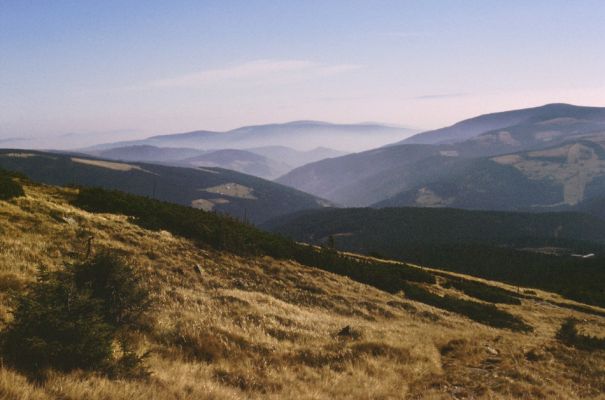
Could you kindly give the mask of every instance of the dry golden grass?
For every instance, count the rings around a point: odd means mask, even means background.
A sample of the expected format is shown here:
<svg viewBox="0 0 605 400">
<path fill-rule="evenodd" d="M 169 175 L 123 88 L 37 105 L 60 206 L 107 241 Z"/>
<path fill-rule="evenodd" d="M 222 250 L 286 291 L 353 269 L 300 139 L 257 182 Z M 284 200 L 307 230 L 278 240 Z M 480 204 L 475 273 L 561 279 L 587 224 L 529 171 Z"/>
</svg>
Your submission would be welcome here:
<svg viewBox="0 0 605 400">
<path fill-rule="evenodd" d="M 155 303 L 146 330 L 137 333 L 138 352 L 151 352 L 146 362 L 152 374 L 149 381 L 117 380 L 83 373 L 55 374 L 38 387 L 7 367 L 0 368 L 0 399 L 284 399 L 445 399 L 476 398 L 499 399 L 516 398 L 605 399 L 605 352 L 588 352 L 562 346 L 553 337 L 565 317 L 574 316 L 584 321 L 580 328 L 585 332 L 602 335 L 605 318 L 557 307 L 549 300 L 564 301 L 554 294 L 537 291 L 536 299 L 524 300 L 522 305 L 502 307 L 529 322 L 536 330 L 528 335 L 486 327 L 462 317 L 374 289 L 339 276 L 286 261 L 278 261 L 267 257 L 243 258 L 194 246 L 191 242 L 164 232 L 151 232 L 129 223 L 125 216 L 90 214 L 66 204 L 71 190 L 26 185 L 27 197 L 0 203 L 0 316 L 5 320 L 10 317 L 6 296 L 7 289 L 17 289 L 33 278 L 38 264 L 56 268 L 84 257 L 87 237 L 94 236 L 94 249 L 114 248 L 135 264 L 146 280 Z M 346 338 L 336 335 L 346 325 L 356 334 Z M 193 270 L 197 263 L 203 268 L 201 276 Z"/>
</svg>

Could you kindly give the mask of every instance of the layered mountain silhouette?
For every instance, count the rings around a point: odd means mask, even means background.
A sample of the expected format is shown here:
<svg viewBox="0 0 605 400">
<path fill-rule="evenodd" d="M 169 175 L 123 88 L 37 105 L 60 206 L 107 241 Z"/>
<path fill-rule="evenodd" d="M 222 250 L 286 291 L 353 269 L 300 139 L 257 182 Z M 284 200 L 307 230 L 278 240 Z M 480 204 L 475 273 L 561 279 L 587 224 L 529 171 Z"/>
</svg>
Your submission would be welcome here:
<svg viewBox="0 0 605 400">
<path fill-rule="evenodd" d="M 243 150 L 237 149 L 202 150 L 193 148 L 173 147 L 159 147 L 148 145 L 129 145 L 102 150 L 84 150 L 88 154 L 100 158 L 124 161 L 147 162 L 186 167 L 198 167 L 203 166 L 224 168 L 260 177 L 266 179 L 274 179 L 301 165 L 327 158 L 340 156 L 346 154 L 332 149 L 324 148 L 318 148 L 306 151 L 301 151 L 283 146 L 269 146 Z"/>
<path fill-rule="evenodd" d="M 184 133 L 154 136 L 141 140 L 110 143 L 94 146 L 89 150 L 102 150 L 111 148 L 138 145 L 150 145 L 160 147 L 185 147 L 205 150 L 222 149 L 245 149 L 270 146 L 284 146 L 298 150 L 308 151 L 320 147 L 332 148 L 342 152 L 351 152 L 365 150 L 395 142 L 416 133 L 413 129 L 389 126 L 375 123 L 349 124 L 338 124 L 316 121 L 296 121 L 287 123 L 247 126 L 224 132 L 202 130 Z"/>
<path fill-rule="evenodd" d="M 190 166 L 216 166 L 269 179 L 274 179 L 297 167 L 327 158 L 341 156 L 351 152 L 361 151 L 388 144 L 414 134 L 416 130 L 373 123 L 351 124 L 336 124 L 314 121 L 295 121 L 290 123 L 247 126 L 224 132 L 209 131 L 205 130 L 176 134 L 154 136 L 141 140 L 116 142 L 93 146 L 78 150 L 97 157 L 128 161 L 138 161 L 162 163 L 185 166 L 191 161 Z M 208 155 L 219 150 L 223 152 Z"/>
<path fill-rule="evenodd" d="M 451 127 L 419 134 L 399 144 L 309 164 L 294 170 L 280 178 L 279 182 L 342 204 L 352 206 L 419 206 L 503 210 L 555 210 L 572 208 L 592 198 L 605 195 L 605 160 L 603 149 L 605 145 L 605 108 L 585 107 L 562 104 L 552 104 L 546 106 L 486 115 L 460 122 Z"/>
</svg>

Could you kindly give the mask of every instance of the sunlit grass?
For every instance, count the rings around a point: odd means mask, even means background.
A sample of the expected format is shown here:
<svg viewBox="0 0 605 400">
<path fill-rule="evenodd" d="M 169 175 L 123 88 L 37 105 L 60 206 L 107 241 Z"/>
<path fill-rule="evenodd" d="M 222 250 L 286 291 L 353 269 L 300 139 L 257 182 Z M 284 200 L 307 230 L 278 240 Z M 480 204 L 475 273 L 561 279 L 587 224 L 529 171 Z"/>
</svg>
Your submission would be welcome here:
<svg viewBox="0 0 605 400">
<path fill-rule="evenodd" d="M 561 345 L 554 336 L 567 316 L 580 317 L 586 330 L 605 329 L 605 318 L 554 306 L 545 300 L 566 301 L 538 290 L 535 299 L 522 299 L 521 305 L 498 305 L 523 319 L 535 329 L 529 334 L 487 327 L 463 317 L 372 288 L 343 277 L 288 261 L 277 261 L 268 257 L 241 257 L 195 246 L 192 242 L 163 231 L 149 231 L 128 222 L 127 217 L 105 214 L 92 214 L 70 206 L 65 199 L 73 190 L 25 185 L 27 196 L 0 203 L 0 265 L 1 315 L 4 320 L 10 319 L 8 293 L 33 278 L 38 264 L 54 268 L 85 257 L 88 237 L 93 237 L 93 250 L 114 249 L 129 259 L 145 277 L 155 303 L 147 327 L 136 334 L 137 352 L 151 352 L 146 362 L 151 372 L 150 381 L 118 380 L 77 372 L 65 375 L 55 374 L 39 386 L 3 366 L 0 370 L 0 398 L 13 399 L 265 399 L 319 399 L 464 398 L 596 398 L 605 391 L 605 351 L 591 353 Z M 360 334 L 355 339 L 336 335 L 346 325 Z M 437 294 L 457 294 L 450 289 L 436 285 L 431 289 Z M 201 275 L 193 269 L 196 264 L 201 267 Z"/>
</svg>

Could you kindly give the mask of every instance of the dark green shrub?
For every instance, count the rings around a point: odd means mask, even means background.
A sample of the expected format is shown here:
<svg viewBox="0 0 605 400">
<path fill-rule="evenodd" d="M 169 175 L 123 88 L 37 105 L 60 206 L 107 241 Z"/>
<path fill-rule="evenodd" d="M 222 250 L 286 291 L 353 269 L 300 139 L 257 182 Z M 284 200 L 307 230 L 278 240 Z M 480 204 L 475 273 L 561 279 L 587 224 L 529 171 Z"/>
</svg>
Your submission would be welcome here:
<svg viewBox="0 0 605 400">
<path fill-rule="evenodd" d="M 133 222 L 147 229 L 163 229 L 195 241 L 199 244 L 245 256 L 250 255 L 266 255 L 279 259 L 292 259 L 302 264 L 346 276 L 352 279 L 392 293 L 400 291 L 404 282 L 408 281 L 434 283 L 436 279 L 432 274 L 421 269 L 406 265 L 395 265 L 373 260 L 361 260 L 343 255 L 328 246 L 318 249 L 311 246 L 303 245 L 281 236 L 262 231 L 250 225 L 242 223 L 230 217 L 134 195 L 97 188 L 80 188 L 79 193 L 73 202 L 76 206 L 92 212 L 107 212 L 123 214 L 132 217 Z"/>
<path fill-rule="evenodd" d="M 582 312 L 588 314 L 596 315 L 598 316 L 605 317 L 605 312 L 583 305 L 577 304 L 568 303 L 552 301 L 552 305 L 553 304 L 559 307 L 564 308 L 570 309 Z"/>
<path fill-rule="evenodd" d="M 451 286 L 461 291 L 467 295 L 485 301 L 493 303 L 500 303 L 505 304 L 520 305 L 521 303 L 520 299 L 515 296 L 515 294 L 505 289 L 473 281 L 461 279 L 453 279 L 448 282 Z"/>
<path fill-rule="evenodd" d="M 140 315 L 147 305 L 147 299 L 141 295 L 141 288 L 133 271 L 118 259 L 108 255 L 101 255 L 87 263 L 71 266 L 56 272 L 40 269 L 36 282 L 28 286 L 26 291 L 15 296 L 14 317 L 1 336 L 1 347 L 3 359 L 6 363 L 34 378 L 42 378 L 46 370 L 70 371 L 76 369 L 104 372 L 109 374 L 136 375 L 142 370 L 142 360 L 130 351 L 124 332 L 125 327 L 122 322 L 126 320 L 133 321 L 132 317 Z M 123 357 L 116 358 L 113 351 L 115 343 L 121 346 Z M 125 290 L 131 290 L 132 295 L 126 294 Z M 97 266 L 99 271 L 92 271 Z"/>
<path fill-rule="evenodd" d="M 38 373 L 50 368 L 62 371 L 77 369 L 95 369 L 106 367 L 112 353 L 113 328 L 104 321 L 101 311 L 101 302 L 76 288 L 70 275 L 64 271 L 53 273 L 41 269 L 36 283 L 30 286 L 26 294 L 17 297 L 17 304 L 14 314 L 14 319 L 3 334 L 2 353 L 6 362 L 18 369 L 27 373 Z"/>
<path fill-rule="evenodd" d="M 12 175 L 0 169 L 0 200 L 8 200 L 17 197 L 23 196 L 24 192 L 22 186 L 19 182 L 15 181 Z"/>
<path fill-rule="evenodd" d="M 567 345 L 586 350 L 605 350 L 605 338 L 600 338 L 592 336 L 580 334 L 577 330 L 578 319 L 573 318 L 568 318 L 563 323 L 557 333 L 556 337 L 562 342 Z"/>
<path fill-rule="evenodd" d="M 405 297 L 417 301 L 439 308 L 463 315 L 477 322 L 487 325 L 499 328 L 506 328 L 515 331 L 528 332 L 533 330 L 532 326 L 527 325 L 523 320 L 503 310 L 499 309 L 492 304 L 487 304 L 466 300 L 451 296 L 440 296 L 415 285 L 407 284 L 404 289 Z"/>
<path fill-rule="evenodd" d="M 136 323 L 149 306 L 148 292 L 142 284 L 140 277 L 136 275 L 132 267 L 111 254 L 107 253 L 101 253 L 94 258 L 79 265 L 73 267 L 73 275 L 76 286 L 81 290 L 88 291 L 93 298 L 100 300 L 102 313 L 106 322 L 115 326 L 131 325 Z"/>
</svg>

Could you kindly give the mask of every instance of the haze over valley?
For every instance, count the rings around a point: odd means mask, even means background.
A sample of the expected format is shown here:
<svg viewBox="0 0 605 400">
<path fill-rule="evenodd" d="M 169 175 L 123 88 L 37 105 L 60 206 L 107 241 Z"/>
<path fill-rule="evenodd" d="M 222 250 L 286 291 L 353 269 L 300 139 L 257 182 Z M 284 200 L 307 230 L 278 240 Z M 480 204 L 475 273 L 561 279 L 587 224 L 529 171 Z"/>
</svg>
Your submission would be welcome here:
<svg viewBox="0 0 605 400">
<path fill-rule="evenodd" d="M 605 399 L 605 78 L 605 2 L 600 0 L 460 1 L 177 1 L 79 2 L 58 0 L 51 2 L 0 1 L 0 400 L 177 400 L 538 399 Z"/>
</svg>

